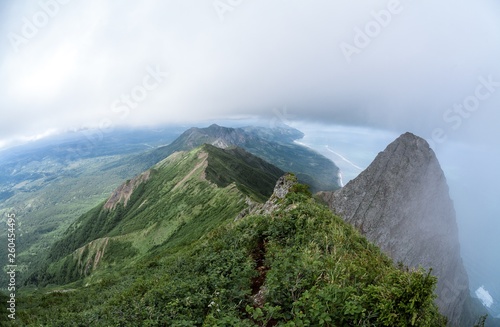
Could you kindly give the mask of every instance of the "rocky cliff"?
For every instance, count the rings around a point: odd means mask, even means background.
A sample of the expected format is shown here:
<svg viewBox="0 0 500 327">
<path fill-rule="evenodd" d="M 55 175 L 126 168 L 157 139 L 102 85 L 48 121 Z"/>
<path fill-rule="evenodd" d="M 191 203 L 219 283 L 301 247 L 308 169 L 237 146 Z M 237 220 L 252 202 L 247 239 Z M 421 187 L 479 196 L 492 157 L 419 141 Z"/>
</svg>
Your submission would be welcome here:
<svg viewBox="0 0 500 327">
<path fill-rule="evenodd" d="M 298 182 L 296 176 L 290 173 L 286 173 L 286 174 L 279 178 L 275 186 L 273 193 L 269 199 L 264 203 L 260 203 L 253 201 L 247 197 L 246 203 L 249 206 L 239 213 L 235 220 L 239 220 L 249 215 L 268 215 L 274 212 L 280 207 L 280 203 L 286 196 L 290 191 Z"/>
<path fill-rule="evenodd" d="M 320 197 L 328 203 L 329 208 L 360 230 L 368 239 L 376 244 L 396 262 L 400 262 L 410 267 L 419 267 L 432 268 L 432 273 L 438 277 L 437 293 L 438 297 L 436 301 L 442 313 L 448 317 L 451 327 L 465 324 L 472 325 L 472 321 L 461 314 L 469 298 L 468 277 L 461 260 L 457 226 L 453 203 L 450 198 L 447 183 L 443 172 L 434 153 L 425 140 L 410 133 L 402 135 L 377 156 L 373 163 L 355 179 L 338 191 L 320 193 Z"/>
</svg>

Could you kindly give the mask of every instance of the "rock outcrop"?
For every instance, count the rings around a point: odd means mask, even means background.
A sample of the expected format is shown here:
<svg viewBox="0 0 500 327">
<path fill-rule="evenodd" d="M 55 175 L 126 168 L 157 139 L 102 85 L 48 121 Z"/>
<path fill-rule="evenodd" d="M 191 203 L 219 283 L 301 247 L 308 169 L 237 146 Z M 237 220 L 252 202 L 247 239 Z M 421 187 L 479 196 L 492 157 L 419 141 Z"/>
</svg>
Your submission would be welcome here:
<svg viewBox="0 0 500 327">
<path fill-rule="evenodd" d="M 147 181 L 150 177 L 150 170 L 149 170 L 132 179 L 126 182 L 117 188 L 113 193 L 105 204 L 103 208 L 110 210 L 114 210 L 119 203 L 122 203 L 125 208 L 132 194 L 137 187 L 141 184 Z"/>
<path fill-rule="evenodd" d="M 297 178 L 293 174 L 287 173 L 278 179 L 275 186 L 273 193 L 269 199 L 264 204 L 255 202 L 248 198 L 246 204 L 247 202 L 248 207 L 241 212 L 234 220 L 238 220 L 243 218 L 249 215 L 268 215 L 270 214 L 279 208 L 279 204 L 286 196 L 290 191 L 294 185 L 298 184 Z"/>
<path fill-rule="evenodd" d="M 466 317 L 461 317 L 465 304 L 469 297 L 468 277 L 464 268 L 461 257 L 455 213 L 444 174 L 434 153 L 425 140 L 410 133 L 402 135 L 377 156 L 373 163 L 355 179 L 339 191 L 319 193 L 320 197 L 328 203 L 330 209 L 360 230 L 368 239 L 376 244 L 396 262 L 402 262 L 405 266 L 432 268 L 432 274 L 438 277 L 436 292 L 438 296 L 436 302 L 442 314 L 448 317 L 451 326 L 473 323 Z"/>
</svg>

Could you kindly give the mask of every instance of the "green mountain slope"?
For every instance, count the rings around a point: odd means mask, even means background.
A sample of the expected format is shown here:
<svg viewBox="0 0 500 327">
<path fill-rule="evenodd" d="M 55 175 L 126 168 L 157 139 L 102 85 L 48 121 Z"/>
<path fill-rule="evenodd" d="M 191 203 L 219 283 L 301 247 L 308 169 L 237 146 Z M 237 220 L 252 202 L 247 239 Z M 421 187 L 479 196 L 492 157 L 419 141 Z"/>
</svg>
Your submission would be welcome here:
<svg viewBox="0 0 500 327">
<path fill-rule="evenodd" d="M 286 171 L 294 172 L 301 182 L 310 185 L 313 191 L 328 190 L 335 190 L 340 187 L 338 175 L 339 169 L 333 162 L 320 154 L 306 147 L 296 144 L 294 140 L 302 138 L 303 134 L 298 130 L 288 127 L 267 128 L 261 127 L 231 128 L 223 127 L 214 124 L 206 128 L 192 128 L 186 131 L 172 143 L 139 158 L 140 161 L 158 162 L 159 158 L 164 158 L 177 151 L 184 151 L 193 149 L 205 143 L 212 144 L 222 148 L 233 146 L 238 146 Z"/>
<path fill-rule="evenodd" d="M 123 255 L 128 252 L 123 240 L 108 248 L 114 255 L 103 253 L 102 262 L 115 269 L 101 270 L 81 281 L 55 289 L 43 289 L 21 296 L 18 319 L 27 325 L 56 326 L 446 326 L 433 303 L 435 278 L 423 271 L 409 271 L 403 268 L 394 267 L 390 259 L 352 228 L 309 196 L 306 188 L 295 185 L 294 176 L 285 176 L 280 185 L 288 185 L 286 190 L 277 188 L 271 198 L 275 209 L 264 215 L 249 215 L 238 220 L 228 219 L 216 221 L 218 226 L 200 232 L 193 223 L 188 230 L 177 229 L 171 236 L 183 235 L 184 242 L 177 242 L 174 247 L 169 241 L 160 243 L 131 264 Z M 204 150 L 194 150 L 187 155 L 177 154 L 161 164 L 187 172 L 203 162 L 197 159 Z M 189 181 L 173 180 L 170 193 L 175 186 L 194 191 L 199 183 L 195 173 Z M 224 201 L 212 203 L 214 210 L 223 210 L 236 199 L 228 197 L 231 190 L 240 193 L 235 186 L 225 190 Z M 204 203 L 205 192 L 214 196 L 214 185 L 196 194 L 197 203 Z M 124 208 L 125 212 L 132 212 L 138 202 L 131 197 Z M 159 202 L 170 201 L 159 189 Z M 150 234 L 141 238 L 143 243 L 151 239 Z M 148 186 L 155 179 L 151 177 L 144 185 Z M 155 220 L 156 214 L 143 217 Z M 125 221 L 116 226 L 127 227 Z M 108 233 L 110 240 L 115 229 Z M 169 179 L 162 179 L 168 185 Z"/>
<path fill-rule="evenodd" d="M 167 244 L 171 246 L 188 243 L 198 238 L 204 233 L 228 219 L 234 219 L 245 206 L 247 197 L 253 201 L 262 202 L 271 195 L 276 180 L 283 174 L 281 170 L 241 149 L 220 149 L 210 145 L 204 145 L 189 152 L 177 152 L 135 178 L 126 182 L 114 192 L 108 200 L 87 213 L 70 226 L 66 233 L 49 251 L 45 267 L 31 276 L 28 282 L 37 284 L 56 283 L 67 283 L 88 275 L 107 262 L 108 257 L 113 257 L 113 261 L 143 256 L 153 248 Z"/>
<path fill-rule="evenodd" d="M 216 140 L 222 140 L 231 130 L 234 137 L 232 143 L 246 146 L 248 150 L 285 170 L 297 172 L 302 181 L 322 189 L 335 189 L 336 168 L 331 161 L 303 147 L 293 144 L 293 140 L 301 138 L 303 134 L 299 131 L 285 126 L 271 128 L 249 127 L 238 129 L 229 129 L 214 127 L 206 129 L 191 129 L 170 146 L 156 148 L 173 140 L 182 133 L 181 127 L 170 127 L 159 131 L 143 130 L 126 130 L 103 134 L 100 130 L 83 133 L 72 133 L 2 152 L 0 156 L 0 221 L 4 221 L 7 214 L 15 213 L 20 219 L 16 248 L 19 261 L 18 281 L 22 283 L 43 261 L 45 256 L 55 241 L 63 237 L 64 231 L 79 217 L 106 199 L 108 195 L 126 179 L 130 178 L 151 167 L 177 150 L 191 150 L 203 143 L 201 135 L 205 134 L 207 142 L 217 144 Z M 7 255 L 7 248 L 0 248 L 0 263 L 5 267 Z M 0 243 L 7 243 L 5 229 L 0 234 Z M 8 277 L 0 274 L 0 284 L 6 285 Z"/>
</svg>

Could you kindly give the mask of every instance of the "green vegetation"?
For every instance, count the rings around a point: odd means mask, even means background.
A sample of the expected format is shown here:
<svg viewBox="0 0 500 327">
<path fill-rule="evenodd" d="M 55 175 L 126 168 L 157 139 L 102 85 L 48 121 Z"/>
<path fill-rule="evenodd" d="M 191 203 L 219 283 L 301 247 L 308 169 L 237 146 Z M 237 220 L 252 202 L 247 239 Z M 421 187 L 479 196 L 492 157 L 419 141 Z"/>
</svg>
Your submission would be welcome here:
<svg viewBox="0 0 500 327">
<path fill-rule="evenodd" d="M 239 213 L 247 207 L 249 198 L 254 202 L 264 202 L 271 194 L 277 179 L 283 174 L 281 170 L 238 148 L 222 150 L 207 144 L 191 151 L 176 153 L 156 165 L 147 172 L 148 178 L 129 180 L 125 186 L 133 187 L 131 194 L 114 194 L 115 204 L 110 206 L 104 202 L 77 219 L 51 248 L 39 269 L 29 277 L 26 287 L 17 292 L 16 322 L 0 321 L 3 326 L 291 326 L 446 326 L 446 319 L 440 316 L 434 303 L 434 289 L 437 280 L 424 270 L 411 270 L 394 266 L 391 260 L 353 228 L 316 201 L 306 185 L 294 184 L 285 199 L 274 198 L 278 209 L 267 215 L 250 215 L 235 221 Z M 287 175 L 288 182 L 296 182 L 295 175 Z"/>
<path fill-rule="evenodd" d="M 438 314 L 433 293 L 436 279 L 423 270 L 410 271 L 402 267 L 394 267 L 391 260 L 355 230 L 309 196 L 305 186 L 297 185 L 279 205 L 279 209 L 268 216 L 248 216 L 235 222 L 232 214 L 213 212 L 207 229 L 199 235 L 194 227 L 203 219 L 200 215 L 184 232 L 184 242 L 171 242 L 175 237 L 149 250 L 131 264 L 130 244 L 118 242 L 111 246 L 113 255 L 119 258 L 88 277 L 60 288 L 45 289 L 21 295 L 18 320 L 27 325 L 48 326 L 343 326 L 446 326 L 446 320 Z M 228 200 L 212 204 L 220 210 L 228 204 Z M 181 234 L 182 228 L 173 234 Z"/>
<path fill-rule="evenodd" d="M 88 130 L 51 137 L 1 151 L 0 156 L 0 226 L 5 220 L 6 214 L 15 213 L 18 218 L 16 252 L 18 267 L 17 282 L 22 283 L 44 259 L 44 254 L 49 250 L 53 243 L 61 237 L 70 224 L 101 202 L 118 186 L 125 180 L 147 169 L 158 161 L 151 163 L 134 160 L 138 155 L 161 145 L 168 144 L 182 132 L 181 127 L 167 127 L 169 128 L 152 130 L 130 129 L 124 130 L 116 129 L 112 131 Z M 6 247 L 0 247 L 0 264 L 3 268 L 7 263 Z M 0 228 L 0 244 L 7 244 L 6 229 Z M 0 286 L 5 287 L 8 283 L 5 274 L 0 274 Z"/>
<path fill-rule="evenodd" d="M 240 148 L 235 148 L 224 150 L 206 144 L 202 148 L 209 154 L 208 161 L 208 166 L 206 170 L 206 178 L 221 187 L 226 187 L 232 183 L 235 182 L 239 190 L 245 194 L 259 201 L 266 201 L 271 195 L 278 176 L 284 175 L 283 171 L 261 159 L 247 152 Z"/>
<path fill-rule="evenodd" d="M 110 193 L 124 181 L 149 168 L 176 151 L 193 149 L 206 142 L 210 143 L 227 132 L 231 134 L 229 140 L 285 170 L 298 172 L 301 181 L 313 185 L 314 190 L 336 188 L 335 179 L 336 166 L 328 159 L 306 148 L 292 142 L 304 135 L 290 127 L 234 129 L 212 126 L 206 129 L 191 129 L 168 146 L 145 151 L 161 144 L 168 144 L 182 132 L 178 127 L 160 131 L 117 131 L 104 135 L 90 133 L 92 140 L 79 133 L 22 147 L 2 152 L 0 163 L 0 223 L 5 220 L 6 213 L 15 213 L 19 219 L 17 246 L 18 268 L 18 279 L 21 284 L 44 264 L 45 255 L 56 241 L 62 238 L 70 225 L 108 197 Z M 220 177 L 212 174 L 222 167 L 215 163 L 216 169 L 207 169 L 208 178 L 221 187 L 239 173 L 240 177 L 237 187 L 246 194 L 261 201 L 267 197 L 267 193 L 260 193 L 271 181 L 260 174 L 257 169 L 247 174 L 247 168 L 233 173 L 230 179 L 224 178 L 231 173 L 232 165 Z M 6 266 L 6 248 L 0 248 L 0 265 Z M 0 243 L 7 243 L 5 228 L 0 233 Z M 0 285 L 6 285 L 6 275 L 0 274 Z M 254 181 L 262 181 L 261 187 L 255 191 Z M 234 150 L 234 156 L 240 150 Z"/>
<path fill-rule="evenodd" d="M 245 205 L 245 196 L 249 196 L 255 201 L 264 201 L 272 192 L 276 180 L 283 174 L 281 170 L 240 149 L 224 150 L 206 144 L 198 149 L 174 155 L 150 169 L 149 179 L 137 186 L 125 206 L 123 202 L 119 202 L 114 209 L 106 209 L 103 203 L 80 217 L 52 247 L 39 270 L 29 276 L 26 283 L 40 285 L 68 283 L 86 275 L 88 265 L 101 261 L 98 252 L 104 252 L 104 263 L 111 262 L 105 259 L 110 255 L 108 245 L 103 240 L 110 238 L 110 245 L 126 242 L 132 246 L 123 257 L 131 257 L 144 254 L 164 244 L 175 245 L 189 244 L 228 218 L 235 218 Z M 73 254 L 75 250 L 91 247 L 87 256 Z M 86 246 L 93 241 L 101 239 L 100 245 Z"/>
<path fill-rule="evenodd" d="M 0 204 L 0 222 L 4 220 L 7 213 L 15 213 L 18 220 L 18 224 L 16 248 L 19 267 L 18 281 L 22 282 L 32 271 L 42 263 L 47 252 L 55 241 L 63 236 L 65 230 L 77 219 L 106 198 L 124 179 L 130 178 L 149 167 L 141 165 L 129 165 L 125 156 L 110 156 L 95 158 L 83 158 L 68 165 L 59 164 L 55 167 L 60 169 L 58 177 L 54 179 L 42 177 L 25 185 L 22 189 L 17 190 L 16 194 Z M 49 160 L 40 162 L 36 169 L 45 170 L 53 169 Z M 2 228 L 0 232 L 0 244 L 7 244 L 6 229 Z M 6 247 L 0 247 L 0 262 L 7 258 Z M 6 274 L 0 274 L 0 285 L 6 285 Z M 106 166 L 117 163 L 117 167 L 103 172 Z"/>
</svg>

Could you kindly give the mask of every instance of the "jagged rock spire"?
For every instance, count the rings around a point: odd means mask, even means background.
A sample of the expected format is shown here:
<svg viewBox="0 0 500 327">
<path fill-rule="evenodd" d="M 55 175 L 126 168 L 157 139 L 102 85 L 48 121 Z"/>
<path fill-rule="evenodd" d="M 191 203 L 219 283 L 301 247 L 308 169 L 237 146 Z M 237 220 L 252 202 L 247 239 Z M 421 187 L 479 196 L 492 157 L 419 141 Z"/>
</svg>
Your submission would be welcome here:
<svg viewBox="0 0 500 327">
<path fill-rule="evenodd" d="M 400 262 L 410 267 L 433 268 L 432 273 L 438 277 L 437 293 L 438 297 L 437 302 L 441 312 L 448 317 L 452 326 L 458 326 L 463 307 L 469 295 L 468 277 L 461 260 L 455 212 L 444 174 L 434 153 L 425 140 L 410 133 L 405 133 L 388 146 L 384 151 L 380 153 L 369 167 L 339 191 L 319 193 L 331 209 L 345 220 L 359 229 L 368 239 L 376 244 L 396 262 Z"/>
</svg>

